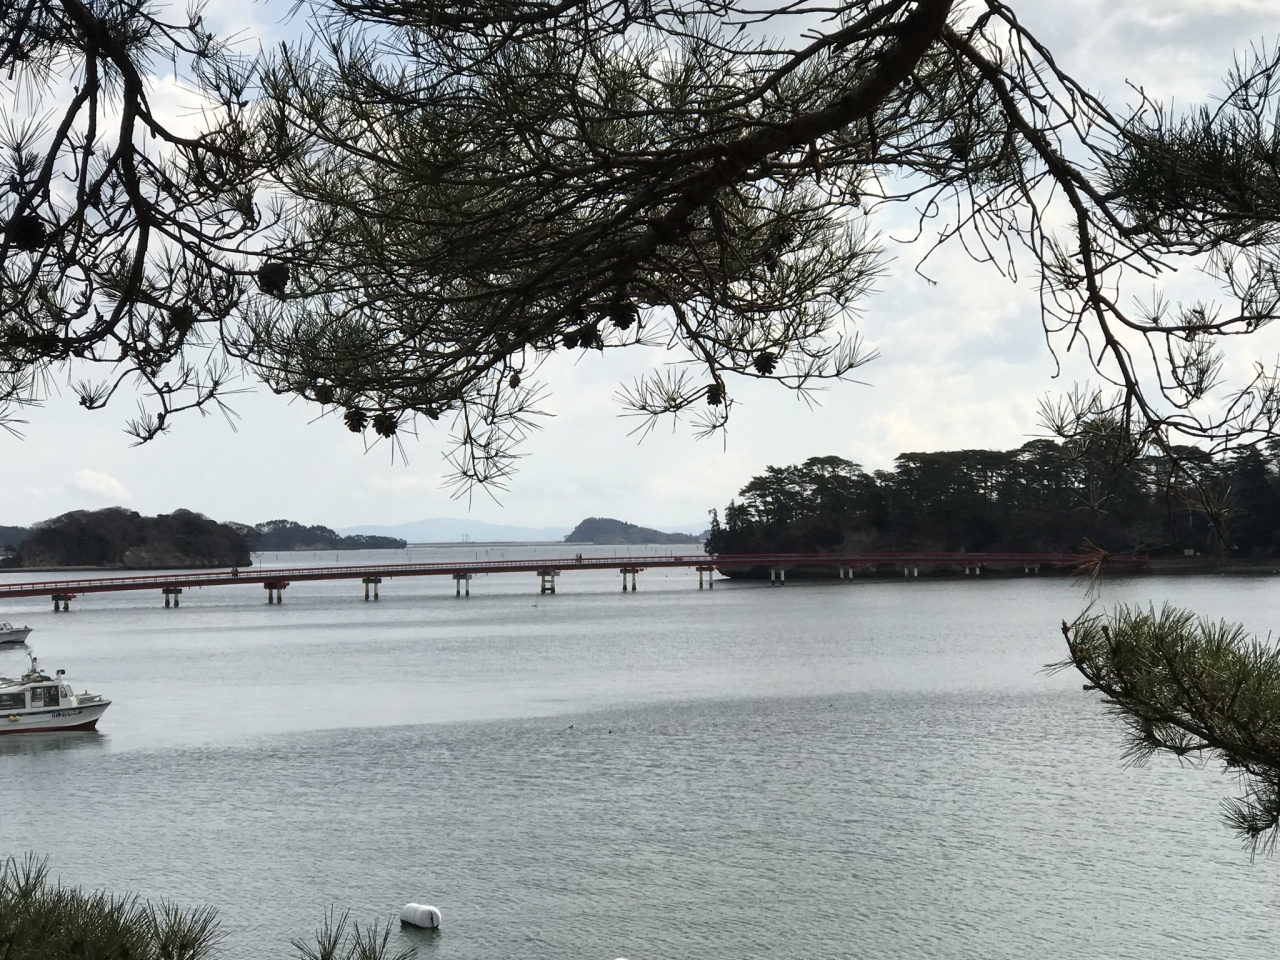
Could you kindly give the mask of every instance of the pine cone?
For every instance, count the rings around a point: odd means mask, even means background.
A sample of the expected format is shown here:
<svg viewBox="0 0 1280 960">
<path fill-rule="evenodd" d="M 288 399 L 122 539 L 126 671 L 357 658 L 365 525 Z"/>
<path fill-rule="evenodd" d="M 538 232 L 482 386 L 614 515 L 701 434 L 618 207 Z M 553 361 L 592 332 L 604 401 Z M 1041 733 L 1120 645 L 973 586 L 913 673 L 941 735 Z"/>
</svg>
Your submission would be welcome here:
<svg viewBox="0 0 1280 960">
<path fill-rule="evenodd" d="M 610 320 L 616 328 L 624 331 L 638 321 L 638 311 L 634 304 L 628 301 L 618 301 L 610 304 L 608 314 Z"/>
<path fill-rule="evenodd" d="M 259 287 L 269 295 L 280 297 L 284 294 L 290 279 L 290 269 L 287 264 L 279 263 L 268 263 L 261 266 L 256 272 L 256 276 Z"/>
<path fill-rule="evenodd" d="M 38 215 L 33 213 L 27 213 L 17 218 L 15 222 L 10 225 L 7 231 L 9 242 L 15 249 L 26 252 L 35 252 L 43 246 L 47 238 L 48 232 L 46 225 Z"/>
</svg>

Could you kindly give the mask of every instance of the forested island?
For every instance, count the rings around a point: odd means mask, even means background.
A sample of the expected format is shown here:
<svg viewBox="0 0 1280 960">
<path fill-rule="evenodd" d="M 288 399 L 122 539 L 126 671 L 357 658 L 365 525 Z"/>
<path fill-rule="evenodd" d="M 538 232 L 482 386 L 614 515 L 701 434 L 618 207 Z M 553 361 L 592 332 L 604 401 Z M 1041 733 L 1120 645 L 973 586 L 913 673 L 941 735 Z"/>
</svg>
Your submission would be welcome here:
<svg viewBox="0 0 1280 960">
<path fill-rule="evenodd" d="M 118 506 L 95 511 L 75 511 L 35 524 L 13 553 L 3 560 L 4 567 L 72 567 L 177 568 L 250 566 L 250 548 L 242 532 L 233 525 L 219 523 L 193 511 L 180 510 L 150 518 Z"/>
<path fill-rule="evenodd" d="M 1037 439 L 1010 451 L 970 450 L 900 454 L 891 469 L 870 472 L 838 456 L 814 457 L 797 466 L 771 467 L 745 485 L 720 517 L 715 514 L 706 550 L 713 553 L 844 551 L 1078 552 L 1087 541 L 1110 552 L 1136 552 L 1156 556 L 1194 554 L 1262 560 L 1280 555 L 1280 448 L 1242 448 L 1218 460 L 1192 451 L 1178 451 L 1204 485 L 1222 499 L 1219 531 L 1195 504 L 1164 482 L 1169 466 L 1159 458 L 1147 457 L 1122 466 L 1075 457 L 1062 443 Z"/>
<path fill-rule="evenodd" d="M 592 517 L 583 520 L 563 540 L 567 543 L 601 544 L 606 545 L 684 543 L 703 543 L 703 536 L 664 532 L 609 518 Z"/>
<path fill-rule="evenodd" d="M 274 520 L 244 528 L 245 535 L 253 552 L 278 551 L 306 551 L 374 549 L 403 549 L 407 541 L 395 537 L 368 535 L 356 535 L 342 536 L 324 525 L 306 526 L 290 520 Z"/>
<path fill-rule="evenodd" d="M 149 518 L 119 506 L 94 511 L 73 511 L 28 527 L 0 527 L 5 556 L 0 565 L 14 567 L 188 568 L 250 566 L 252 552 L 310 550 L 403 549 L 405 540 L 380 536 L 341 536 L 324 526 L 306 526 L 289 520 L 275 520 L 255 525 L 216 522 L 201 514 L 183 509 Z"/>
</svg>

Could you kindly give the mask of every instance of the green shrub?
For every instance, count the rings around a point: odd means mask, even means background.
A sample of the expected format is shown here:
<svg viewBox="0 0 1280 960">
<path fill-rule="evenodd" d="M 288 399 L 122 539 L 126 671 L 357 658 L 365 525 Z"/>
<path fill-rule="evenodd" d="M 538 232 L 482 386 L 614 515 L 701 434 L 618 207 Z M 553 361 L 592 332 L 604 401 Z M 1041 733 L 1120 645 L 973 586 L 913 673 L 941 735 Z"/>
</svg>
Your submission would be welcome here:
<svg viewBox="0 0 1280 960">
<path fill-rule="evenodd" d="M 215 911 L 207 907 L 184 910 L 165 900 L 155 905 L 131 895 L 118 896 L 99 891 L 91 893 L 49 882 L 47 862 L 30 854 L 21 861 L 9 857 L 0 870 L 0 955 L 8 960 L 202 960 L 211 956 L 222 938 Z"/>
<path fill-rule="evenodd" d="M 90 893 L 49 881 L 47 860 L 29 854 L 21 860 L 9 857 L 0 869 L 0 960 L 205 960 L 212 957 L 224 937 L 213 907 L 185 909 L 165 900 L 154 904 L 132 895 L 114 895 L 99 891 Z M 417 953 L 412 949 L 389 955 L 390 925 L 383 926 L 376 922 L 364 927 L 349 920 L 348 914 L 328 911 L 312 942 L 299 939 L 291 942 L 302 960 L 409 960 Z"/>
</svg>

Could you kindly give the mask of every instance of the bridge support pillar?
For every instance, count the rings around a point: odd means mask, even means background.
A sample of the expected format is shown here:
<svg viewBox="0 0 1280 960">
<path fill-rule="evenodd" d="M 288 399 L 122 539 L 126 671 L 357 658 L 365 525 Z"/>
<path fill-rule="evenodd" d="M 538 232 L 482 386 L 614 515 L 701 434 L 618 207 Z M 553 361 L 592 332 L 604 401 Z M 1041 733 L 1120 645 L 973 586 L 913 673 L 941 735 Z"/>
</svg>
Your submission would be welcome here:
<svg viewBox="0 0 1280 960">
<path fill-rule="evenodd" d="M 771 568 L 770 571 L 771 581 L 771 585 L 785 586 L 785 568 Z"/>
<path fill-rule="evenodd" d="M 555 579 L 560 575 L 560 570 L 542 569 L 537 571 L 540 581 L 540 594 L 556 594 L 556 589 Z"/>
<path fill-rule="evenodd" d="M 75 598 L 76 594 L 52 594 L 53 608 L 54 613 L 59 612 L 59 603 L 63 612 L 69 612 L 69 601 Z"/>
<path fill-rule="evenodd" d="M 364 586 L 364 599 L 366 602 L 370 600 L 370 586 L 373 586 L 372 598 L 375 602 L 379 599 L 378 590 L 378 586 L 382 581 L 382 577 L 366 577 L 361 580 Z"/>
<path fill-rule="evenodd" d="M 626 592 L 628 588 L 627 583 L 627 577 L 629 573 L 631 577 L 630 591 L 636 592 L 636 574 L 642 569 L 638 567 L 623 567 L 619 569 L 622 576 L 622 591 Z"/>
<path fill-rule="evenodd" d="M 470 597 L 469 586 L 473 574 L 469 573 L 456 573 L 452 575 L 455 582 L 455 596 L 462 596 L 463 586 L 465 583 L 465 596 Z"/>
<path fill-rule="evenodd" d="M 706 573 L 706 589 L 714 589 L 714 566 L 710 565 L 700 565 L 696 568 L 699 574 L 699 590 L 704 588 L 703 574 Z"/>
<path fill-rule="evenodd" d="M 180 596 L 182 592 L 182 588 L 171 587 L 167 587 L 162 590 L 164 597 L 164 604 L 166 608 L 170 608 L 170 601 L 172 597 L 172 606 L 177 609 L 180 605 Z"/>
<path fill-rule="evenodd" d="M 268 604 L 282 604 L 283 600 L 282 596 L 283 590 L 289 585 L 288 581 L 267 581 L 262 584 L 267 591 Z"/>
</svg>

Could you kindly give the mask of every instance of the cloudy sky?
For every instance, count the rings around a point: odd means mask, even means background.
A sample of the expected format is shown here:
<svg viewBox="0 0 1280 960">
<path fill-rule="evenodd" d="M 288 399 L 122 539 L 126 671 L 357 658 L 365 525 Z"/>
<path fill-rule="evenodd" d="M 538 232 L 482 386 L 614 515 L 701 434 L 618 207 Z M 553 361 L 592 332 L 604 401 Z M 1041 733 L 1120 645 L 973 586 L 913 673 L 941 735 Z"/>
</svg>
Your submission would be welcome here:
<svg viewBox="0 0 1280 960">
<path fill-rule="evenodd" d="M 525 445 L 521 470 L 506 493 L 456 501 L 443 485 L 445 432 L 428 424 L 419 439 L 405 438 L 406 463 L 382 444 L 366 452 L 360 438 L 306 404 L 278 398 L 248 380 L 233 401 L 236 420 L 186 415 L 167 436 L 136 449 L 120 428 L 133 410 L 124 402 L 91 414 L 80 409 L 67 389 L 28 413 L 23 439 L 1 437 L 7 481 L 0 490 L 0 524 L 29 523 L 67 511 L 119 504 L 148 514 L 186 507 L 219 519 L 254 522 L 281 517 L 337 527 L 455 516 L 523 526 L 571 525 L 589 515 L 605 515 L 657 527 L 697 524 L 767 465 L 793 463 L 814 455 L 839 454 L 871 468 L 887 467 L 898 452 L 972 447 L 1009 448 L 1037 435 L 1036 402 L 1089 378 L 1087 367 L 1069 357 L 1059 376 L 1039 325 L 1033 281 L 1012 284 L 953 250 L 929 265 L 933 285 L 911 271 L 919 251 L 889 244 L 893 261 L 858 323 L 881 357 L 860 372 L 867 385 L 837 384 L 813 408 L 779 388 L 753 383 L 735 386 L 735 418 L 726 437 L 698 441 L 686 426 L 658 430 L 638 443 L 612 395 L 638 372 L 663 360 L 659 352 L 555 357 L 543 371 L 552 389 L 545 429 Z M 1015 0 L 1015 9 L 1047 42 L 1067 69 L 1118 104 L 1128 81 L 1183 105 L 1213 95 L 1235 52 L 1280 36 L 1276 5 L 1262 0 Z M 216 0 L 207 16 L 266 43 L 296 28 L 280 22 L 291 4 L 276 0 L 252 5 Z M 1231 360 L 1236 369 L 1252 356 L 1275 358 L 1274 340 L 1250 344 Z"/>
</svg>

